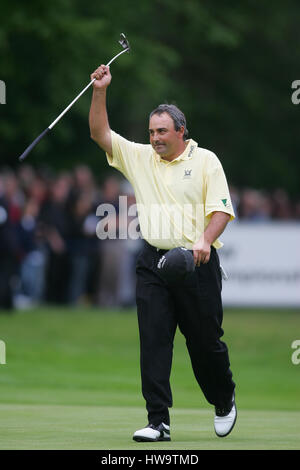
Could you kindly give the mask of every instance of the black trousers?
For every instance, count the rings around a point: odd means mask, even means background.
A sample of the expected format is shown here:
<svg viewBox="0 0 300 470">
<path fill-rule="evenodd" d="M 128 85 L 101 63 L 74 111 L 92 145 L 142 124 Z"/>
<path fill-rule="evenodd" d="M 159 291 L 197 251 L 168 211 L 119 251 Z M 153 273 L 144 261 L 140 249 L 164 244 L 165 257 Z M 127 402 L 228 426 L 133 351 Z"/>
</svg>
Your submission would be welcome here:
<svg viewBox="0 0 300 470">
<path fill-rule="evenodd" d="M 172 396 L 170 384 L 170 378 L 174 338 L 177 326 L 185 337 L 186 343 L 195 377 L 205 397 L 209 403 L 222 408 L 226 406 L 231 399 L 235 386 L 232 377 L 227 347 L 225 343 L 219 339 L 223 336 L 222 324 L 223 314 L 221 295 L 222 281 L 219 260 L 216 250 L 212 247 L 210 259 L 208 263 L 195 268 L 195 272 L 191 274 L 183 281 L 169 285 L 161 279 L 158 273 L 157 264 L 165 250 L 158 250 L 145 242 L 145 247 L 139 255 L 136 268 L 137 278 L 136 298 L 140 339 L 140 357 L 142 388 L 142 392 L 146 402 L 149 423 L 156 424 L 162 422 L 169 424 L 170 420 L 168 408 L 172 406 Z"/>
</svg>

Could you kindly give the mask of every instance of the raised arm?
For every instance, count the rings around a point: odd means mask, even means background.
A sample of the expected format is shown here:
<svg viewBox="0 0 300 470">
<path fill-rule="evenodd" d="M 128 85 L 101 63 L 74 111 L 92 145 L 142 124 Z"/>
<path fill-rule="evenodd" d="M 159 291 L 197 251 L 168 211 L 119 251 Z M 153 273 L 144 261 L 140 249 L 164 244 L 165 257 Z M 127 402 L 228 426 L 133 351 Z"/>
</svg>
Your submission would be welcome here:
<svg viewBox="0 0 300 470">
<path fill-rule="evenodd" d="M 111 76 L 109 66 L 101 65 L 91 75 L 91 80 L 97 78 L 93 84 L 93 92 L 89 116 L 90 136 L 106 152 L 110 155 L 112 155 L 112 149 L 111 132 L 108 120 L 106 104 L 106 92 L 107 88 L 111 82 Z"/>
</svg>

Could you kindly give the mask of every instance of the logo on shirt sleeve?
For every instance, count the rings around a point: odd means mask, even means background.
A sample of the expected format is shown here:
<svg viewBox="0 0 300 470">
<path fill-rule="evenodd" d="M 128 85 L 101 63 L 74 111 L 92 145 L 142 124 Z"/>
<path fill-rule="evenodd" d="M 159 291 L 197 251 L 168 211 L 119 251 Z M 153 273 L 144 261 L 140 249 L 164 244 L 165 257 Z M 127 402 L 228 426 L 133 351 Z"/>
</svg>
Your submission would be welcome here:
<svg viewBox="0 0 300 470">
<path fill-rule="evenodd" d="M 226 208 L 230 208 L 231 206 L 229 202 L 226 202 L 229 200 L 225 199 L 221 199 L 221 200 L 223 204 Z"/>
</svg>

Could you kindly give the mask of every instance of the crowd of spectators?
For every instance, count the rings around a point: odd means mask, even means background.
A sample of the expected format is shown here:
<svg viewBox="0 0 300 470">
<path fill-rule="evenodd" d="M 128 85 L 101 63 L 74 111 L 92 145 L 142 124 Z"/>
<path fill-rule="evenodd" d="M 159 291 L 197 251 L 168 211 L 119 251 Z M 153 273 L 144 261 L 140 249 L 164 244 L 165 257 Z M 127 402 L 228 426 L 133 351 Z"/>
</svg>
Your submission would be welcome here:
<svg viewBox="0 0 300 470">
<path fill-rule="evenodd" d="M 47 170 L 38 171 L 27 165 L 22 165 L 17 172 L 10 169 L 3 169 L 0 174 L 0 309 L 23 309 L 37 304 L 96 305 L 112 308 L 128 307 L 134 305 L 135 289 L 135 260 L 140 247 L 141 240 L 117 239 L 100 239 L 96 231 L 100 218 L 95 215 L 100 204 L 107 203 L 114 207 L 118 222 L 119 212 L 119 195 L 125 195 L 130 203 L 135 203 L 131 186 L 126 182 L 113 175 L 108 176 L 102 184 L 98 186 L 90 169 L 86 165 L 78 166 L 71 172 L 61 172 L 55 175 Z"/>
<path fill-rule="evenodd" d="M 134 240 L 117 236 L 113 239 L 101 239 L 97 230 L 98 219 L 97 208 L 104 203 L 113 205 L 117 216 L 115 229 L 118 234 L 120 220 L 130 223 L 126 213 L 125 220 L 120 213 L 119 195 L 127 196 L 127 207 L 135 202 L 133 191 L 129 184 L 114 174 L 107 176 L 102 183 L 98 184 L 91 170 L 85 165 L 77 166 L 71 171 L 60 172 L 55 174 L 48 170 L 38 170 L 28 165 L 22 165 L 16 171 L 6 167 L 0 171 L 0 309 L 26 308 L 39 304 L 91 305 L 112 308 L 130 307 L 134 305 L 135 289 L 135 261 L 142 244 L 141 238 Z M 238 219 L 256 222 L 275 220 L 300 220 L 300 201 L 292 202 L 284 189 L 278 189 L 272 192 L 250 189 L 238 189 L 231 186 L 230 191 Z"/>
<path fill-rule="evenodd" d="M 268 191 L 249 188 L 238 189 L 231 186 L 230 189 L 231 198 L 237 215 L 237 220 L 244 220 L 256 222 L 266 222 L 274 220 L 288 221 L 289 220 L 296 220 L 300 221 L 300 199 L 296 200 L 292 200 L 284 189 L 278 188 L 273 191 Z"/>
</svg>

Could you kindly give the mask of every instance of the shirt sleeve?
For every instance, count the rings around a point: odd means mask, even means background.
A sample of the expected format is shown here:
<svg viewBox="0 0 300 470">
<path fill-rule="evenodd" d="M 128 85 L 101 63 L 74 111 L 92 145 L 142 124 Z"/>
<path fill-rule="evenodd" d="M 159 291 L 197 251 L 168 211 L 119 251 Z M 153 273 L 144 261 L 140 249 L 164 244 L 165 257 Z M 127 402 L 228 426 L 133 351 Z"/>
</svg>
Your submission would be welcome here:
<svg viewBox="0 0 300 470">
<path fill-rule="evenodd" d="M 146 147 L 145 145 L 132 142 L 126 139 L 115 132 L 111 130 L 112 150 L 112 155 L 106 154 L 107 160 L 109 165 L 121 172 L 130 182 L 134 173 L 134 169 L 137 165 L 137 160 L 140 156 L 140 152 L 142 147 Z"/>
<path fill-rule="evenodd" d="M 235 217 L 228 186 L 225 174 L 222 166 L 220 162 L 214 154 L 207 169 L 206 178 L 206 188 L 205 211 L 205 216 L 208 217 L 212 214 L 212 212 L 218 211 L 226 213 L 230 215 L 230 220 L 233 220 Z"/>
</svg>

